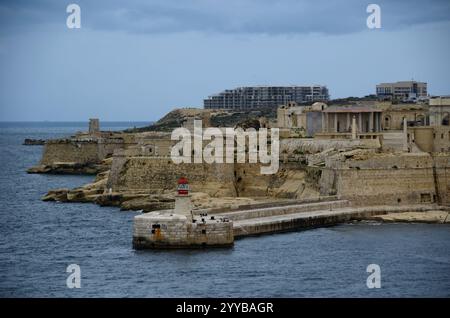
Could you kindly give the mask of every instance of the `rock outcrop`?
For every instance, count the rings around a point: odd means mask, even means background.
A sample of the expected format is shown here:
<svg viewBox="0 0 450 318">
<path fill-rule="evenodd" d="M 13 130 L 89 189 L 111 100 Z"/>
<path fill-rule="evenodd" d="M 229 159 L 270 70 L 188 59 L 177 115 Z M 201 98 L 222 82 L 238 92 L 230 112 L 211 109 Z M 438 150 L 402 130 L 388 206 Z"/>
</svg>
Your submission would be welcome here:
<svg viewBox="0 0 450 318">
<path fill-rule="evenodd" d="M 105 161 L 98 164 L 96 163 L 88 163 L 66 162 L 55 162 L 51 164 L 47 165 L 39 165 L 32 167 L 27 170 L 27 173 L 35 173 L 64 174 L 79 174 L 94 175 L 98 173 L 104 172 L 110 168 L 110 163 Z"/>
<path fill-rule="evenodd" d="M 29 146 L 40 145 L 44 145 L 46 141 L 43 139 L 32 139 L 26 138 L 23 143 L 23 145 Z"/>
</svg>

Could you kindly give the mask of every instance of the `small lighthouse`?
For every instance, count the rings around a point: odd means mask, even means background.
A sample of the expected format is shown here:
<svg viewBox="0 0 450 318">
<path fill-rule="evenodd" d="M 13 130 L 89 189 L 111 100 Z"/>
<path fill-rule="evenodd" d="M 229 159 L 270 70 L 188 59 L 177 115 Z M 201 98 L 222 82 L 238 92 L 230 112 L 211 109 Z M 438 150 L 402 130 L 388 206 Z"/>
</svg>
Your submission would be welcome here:
<svg viewBox="0 0 450 318">
<path fill-rule="evenodd" d="M 192 221 L 193 216 L 192 215 L 192 207 L 191 198 L 188 180 L 182 176 L 177 183 L 177 193 L 175 197 L 175 204 L 174 213 L 177 214 L 185 215 L 188 220 Z"/>
<path fill-rule="evenodd" d="M 188 180 L 182 176 L 177 182 L 177 192 L 175 196 L 175 206 L 173 210 L 163 210 L 140 214 L 134 217 L 133 240 L 133 246 L 135 249 L 158 248 L 185 248 L 213 246 L 232 246 L 234 242 L 233 222 L 227 218 L 221 217 L 217 215 L 208 217 L 207 213 L 198 213 L 194 216 Z"/>
</svg>

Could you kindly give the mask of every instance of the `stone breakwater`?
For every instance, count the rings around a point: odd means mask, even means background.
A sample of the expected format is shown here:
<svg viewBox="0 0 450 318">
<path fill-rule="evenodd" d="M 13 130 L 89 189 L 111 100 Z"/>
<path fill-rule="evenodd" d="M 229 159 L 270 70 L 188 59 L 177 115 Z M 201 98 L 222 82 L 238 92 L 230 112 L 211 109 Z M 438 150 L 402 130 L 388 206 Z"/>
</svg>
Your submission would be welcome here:
<svg viewBox="0 0 450 318">
<path fill-rule="evenodd" d="M 250 236 L 283 232 L 327 226 L 354 221 L 372 220 L 393 222 L 398 221 L 435 223 L 446 223 L 450 224 L 449 209 L 435 205 L 372 206 L 368 207 L 352 207 L 349 201 L 343 200 L 329 200 L 331 201 L 275 205 L 264 207 L 256 205 L 252 208 L 219 213 L 194 215 L 193 217 L 177 214 L 172 210 L 158 211 L 136 216 L 134 220 L 133 245 L 135 249 L 156 248 L 189 248 L 213 246 L 231 246 L 235 239 Z"/>
<path fill-rule="evenodd" d="M 353 207 L 347 206 L 349 202 L 336 201 L 327 203 L 315 204 L 314 208 L 311 204 L 301 205 L 295 205 L 288 207 L 277 207 L 218 214 L 217 217 L 226 217 L 233 220 L 233 232 L 235 238 L 256 235 L 290 231 L 294 230 L 336 225 L 336 224 L 354 221 L 372 220 L 381 221 L 389 220 L 396 216 L 400 216 L 395 221 L 438 223 L 450 223 L 448 215 L 450 209 L 433 205 L 419 205 L 385 206 Z M 401 217 L 403 215 L 410 215 L 412 214 L 416 216 L 414 219 Z M 440 218 L 435 218 L 438 213 Z"/>
</svg>

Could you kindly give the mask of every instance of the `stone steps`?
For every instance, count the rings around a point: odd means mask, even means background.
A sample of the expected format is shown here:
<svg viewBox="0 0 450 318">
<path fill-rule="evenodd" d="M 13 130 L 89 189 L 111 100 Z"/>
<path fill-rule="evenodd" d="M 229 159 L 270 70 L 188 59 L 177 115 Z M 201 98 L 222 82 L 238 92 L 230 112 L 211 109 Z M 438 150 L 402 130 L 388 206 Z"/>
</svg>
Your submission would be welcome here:
<svg viewBox="0 0 450 318">
<path fill-rule="evenodd" d="M 366 219 L 369 216 L 400 212 L 420 212 L 436 210 L 440 210 L 444 208 L 429 204 L 427 205 L 384 206 L 363 207 L 357 208 L 346 207 L 329 210 L 320 210 L 309 212 L 302 212 L 289 214 L 277 215 L 248 219 L 244 219 L 233 221 L 233 230 L 235 238 L 263 234 L 288 231 L 304 228 L 311 228 L 323 226 L 329 226 L 354 220 Z"/>
<path fill-rule="evenodd" d="M 217 214 L 219 216 L 228 218 L 234 221 L 239 221 L 248 219 L 261 218 L 290 214 L 308 212 L 322 210 L 332 210 L 346 207 L 350 206 L 350 202 L 346 200 L 334 200 L 331 201 L 308 203 L 288 205 L 251 209 Z"/>
</svg>

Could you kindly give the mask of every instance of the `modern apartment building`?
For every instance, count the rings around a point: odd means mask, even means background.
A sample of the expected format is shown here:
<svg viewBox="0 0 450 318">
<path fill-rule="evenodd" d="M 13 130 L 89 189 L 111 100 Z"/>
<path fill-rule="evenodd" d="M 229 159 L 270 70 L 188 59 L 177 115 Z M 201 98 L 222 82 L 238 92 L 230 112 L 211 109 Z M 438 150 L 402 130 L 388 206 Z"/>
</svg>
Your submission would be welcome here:
<svg viewBox="0 0 450 318">
<path fill-rule="evenodd" d="M 276 108 L 280 105 L 286 104 L 291 101 L 298 103 L 317 101 L 328 101 L 329 95 L 327 87 L 320 85 L 315 85 L 311 86 L 267 86 L 241 87 L 224 91 L 218 94 L 213 95 L 204 100 L 204 109 L 253 109 L 271 107 Z"/>
<path fill-rule="evenodd" d="M 376 94 L 379 99 L 404 100 L 413 101 L 428 96 L 427 87 L 427 82 L 405 81 L 400 81 L 393 83 L 383 83 L 376 85 Z"/>
</svg>

